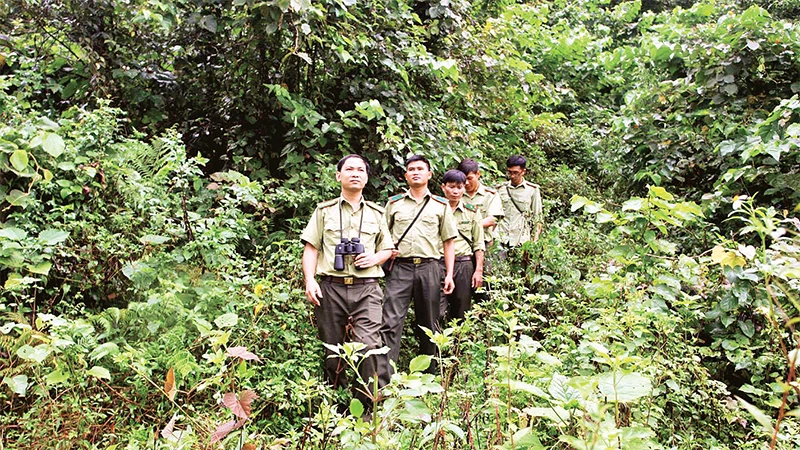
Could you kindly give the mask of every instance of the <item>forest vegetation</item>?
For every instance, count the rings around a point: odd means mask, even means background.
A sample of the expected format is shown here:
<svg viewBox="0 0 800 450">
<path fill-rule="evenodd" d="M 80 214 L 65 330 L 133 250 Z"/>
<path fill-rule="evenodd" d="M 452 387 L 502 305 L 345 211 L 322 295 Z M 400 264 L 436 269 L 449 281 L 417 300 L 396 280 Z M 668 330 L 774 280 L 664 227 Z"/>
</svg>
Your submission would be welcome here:
<svg viewBox="0 0 800 450">
<path fill-rule="evenodd" d="M 0 9 L 0 449 L 673 449 L 740 450 L 800 448 L 800 296 L 800 3 L 795 0 L 554 0 L 8 0 Z M 424 373 L 430 358 L 416 357 L 413 333 L 407 329 L 397 373 L 368 420 L 362 420 L 358 403 L 324 385 L 313 311 L 304 295 L 298 236 L 317 203 L 338 195 L 334 163 L 349 152 L 365 155 L 373 168 L 365 195 L 379 204 L 402 189 L 403 160 L 412 153 L 428 156 L 436 178 L 467 156 L 482 162 L 484 183 L 500 183 L 508 155 L 528 157 L 528 179 L 542 186 L 546 221 L 542 238 L 491 269 L 488 300 L 476 305 L 465 320 L 432 337 L 442 350 L 438 376 Z M 357 365 L 362 348 L 348 343 L 337 350 L 349 364 Z"/>
</svg>

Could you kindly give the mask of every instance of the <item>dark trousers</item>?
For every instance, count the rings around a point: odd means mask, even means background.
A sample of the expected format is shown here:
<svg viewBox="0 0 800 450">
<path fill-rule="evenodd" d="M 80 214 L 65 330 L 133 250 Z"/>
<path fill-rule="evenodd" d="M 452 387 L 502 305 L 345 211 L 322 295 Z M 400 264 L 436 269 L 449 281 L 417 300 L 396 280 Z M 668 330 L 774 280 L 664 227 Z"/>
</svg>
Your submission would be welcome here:
<svg viewBox="0 0 800 450">
<path fill-rule="evenodd" d="M 472 260 L 470 259 L 459 260 L 455 261 L 453 278 L 455 287 L 452 293 L 448 295 L 442 294 L 440 308 L 440 315 L 443 325 L 454 319 L 464 319 L 465 313 L 471 308 L 471 300 L 474 290 L 471 286 L 474 267 Z M 444 270 L 444 263 L 442 263 L 442 270 Z"/>
<path fill-rule="evenodd" d="M 389 347 L 389 353 L 380 359 L 379 375 L 382 386 L 388 383 L 392 373 L 389 360 L 396 362 L 399 356 L 403 327 L 410 303 L 413 299 L 416 320 L 414 330 L 419 343 L 419 354 L 436 355 L 436 347 L 420 327 L 424 327 L 434 331 L 440 331 L 439 322 L 439 311 L 442 288 L 443 272 L 438 260 L 426 260 L 417 265 L 410 261 L 396 260 L 390 275 L 386 278 L 385 295 L 383 306 L 383 322 L 381 333 L 383 344 Z"/>
<path fill-rule="evenodd" d="M 372 349 L 380 348 L 380 330 L 382 319 L 382 310 L 381 303 L 383 296 L 380 286 L 377 282 L 357 285 L 349 285 L 337 284 L 323 280 L 320 284 L 323 296 L 315 312 L 320 338 L 326 344 L 335 345 L 350 341 L 364 343 L 367 347 L 361 351 L 362 354 Z M 368 381 L 377 375 L 377 358 L 373 356 L 359 362 L 359 374 L 367 386 L 356 384 L 353 388 L 353 394 L 366 406 L 370 408 L 374 385 Z M 349 383 L 346 372 L 347 364 L 340 358 L 329 358 L 336 353 L 325 348 L 324 372 L 327 381 L 336 388 L 347 388 Z"/>
</svg>

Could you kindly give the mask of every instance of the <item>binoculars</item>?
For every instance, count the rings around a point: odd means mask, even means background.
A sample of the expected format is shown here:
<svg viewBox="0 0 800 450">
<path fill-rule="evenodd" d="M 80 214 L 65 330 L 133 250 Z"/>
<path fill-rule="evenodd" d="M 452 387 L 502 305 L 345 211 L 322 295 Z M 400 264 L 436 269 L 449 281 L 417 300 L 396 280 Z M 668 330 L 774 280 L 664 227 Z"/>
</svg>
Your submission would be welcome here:
<svg viewBox="0 0 800 450">
<path fill-rule="evenodd" d="M 334 270 L 339 271 L 344 270 L 344 256 L 352 255 L 354 256 L 364 252 L 364 247 L 359 238 L 354 238 L 350 239 L 346 238 L 341 238 L 341 242 L 335 246 Z M 361 268 L 356 267 L 357 270 Z"/>
</svg>

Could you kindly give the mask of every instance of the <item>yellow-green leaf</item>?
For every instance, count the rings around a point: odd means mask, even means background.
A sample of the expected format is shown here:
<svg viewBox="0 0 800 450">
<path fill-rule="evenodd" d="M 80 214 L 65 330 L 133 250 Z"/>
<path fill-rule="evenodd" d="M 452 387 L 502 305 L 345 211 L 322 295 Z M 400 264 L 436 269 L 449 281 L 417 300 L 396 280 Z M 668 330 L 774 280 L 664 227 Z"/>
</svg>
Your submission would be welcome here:
<svg viewBox="0 0 800 450">
<path fill-rule="evenodd" d="M 104 379 L 111 380 L 110 372 L 106 369 L 102 367 L 98 366 L 94 366 L 89 370 L 88 369 L 87 374 L 99 379 Z"/>
<path fill-rule="evenodd" d="M 17 150 L 12 153 L 9 159 L 12 166 L 18 171 L 23 171 L 27 167 L 29 160 L 27 152 L 24 150 Z"/>
<path fill-rule="evenodd" d="M 58 157 L 63 153 L 65 148 L 65 144 L 62 138 L 58 134 L 50 132 L 46 132 L 42 140 L 42 148 L 49 154 L 54 157 Z"/>
<path fill-rule="evenodd" d="M 29 265 L 28 268 L 30 272 L 47 276 L 52 266 L 52 262 L 47 261 L 34 265 Z"/>
<path fill-rule="evenodd" d="M 673 195 L 666 191 L 663 187 L 657 186 L 650 186 L 650 193 L 655 196 L 664 200 L 670 201 L 674 199 Z"/>
<path fill-rule="evenodd" d="M 717 245 L 712 251 L 711 259 L 715 263 L 725 266 L 733 267 L 740 266 L 744 266 L 745 262 L 745 259 L 733 251 L 725 249 L 724 247 Z"/>
</svg>

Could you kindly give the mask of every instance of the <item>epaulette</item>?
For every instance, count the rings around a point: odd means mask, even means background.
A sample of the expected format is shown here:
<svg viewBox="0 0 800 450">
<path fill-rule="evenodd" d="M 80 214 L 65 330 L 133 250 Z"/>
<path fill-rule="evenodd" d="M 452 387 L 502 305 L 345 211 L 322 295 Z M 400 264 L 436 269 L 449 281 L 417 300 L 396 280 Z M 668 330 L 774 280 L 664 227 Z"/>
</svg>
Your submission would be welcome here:
<svg viewBox="0 0 800 450">
<path fill-rule="evenodd" d="M 317 208 L 326 208 L 337 204 L 339 200 L 340 199 L 334 199 L 326 201 L 317 204 Z"/>
<path fill-rule="evenodd" d="M 431 198 L 441 203 L 446 205 L 448 204 L 448 200 L 446 198 L 439 196 L 435 195 L 431 195 Z"/>
<path fill-rule="evenodd" d="M 476 211 L 477 208 L 473 205 L 472 204 L 464 203 L 465 208 L 470 211 Z"/>
<path fill-rule="evenodd" d="M 484 186 L 484 189 L 490 194 L 496 194 L 497 192 L 497 190 Z"/>
<path fill-rule="evenodd" d="M 365 201 L 366 205 L 377 211 L 381 214 L 385 214 L 385 208 L 372 201 Z"/>
<path fill-rule="evenodd" d="M 533 183 L 526 180 L 525 183 L 529 185 L 534 188 L 538 189 L 540 188 L 538 184 Z"/>
<path fill-rule="evenodd" d="M 398 195 L 393 196 L 388 199 L 389 203 L 393 203 L 398 201 L 402 199 L 405 195 L 406 194 L 396 194 Z"/>
</svg>

